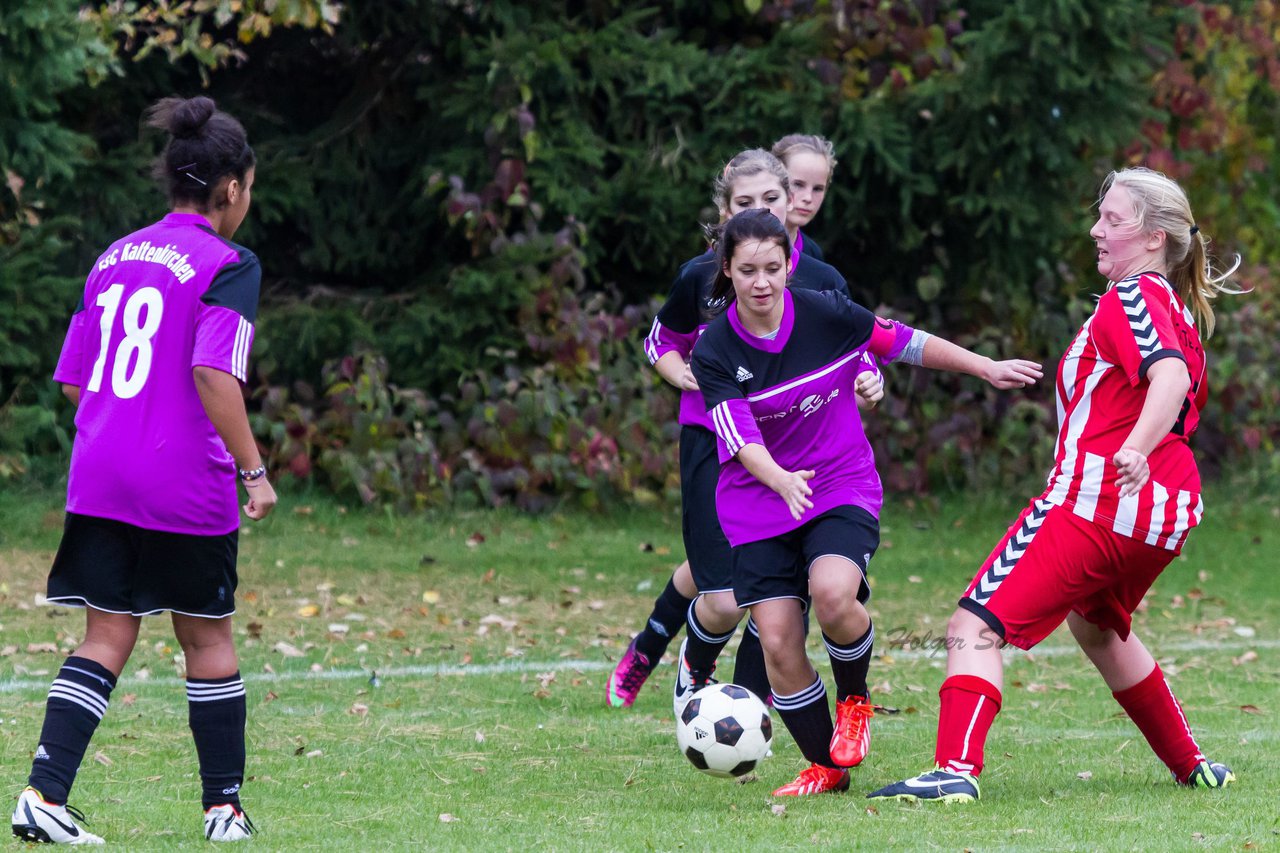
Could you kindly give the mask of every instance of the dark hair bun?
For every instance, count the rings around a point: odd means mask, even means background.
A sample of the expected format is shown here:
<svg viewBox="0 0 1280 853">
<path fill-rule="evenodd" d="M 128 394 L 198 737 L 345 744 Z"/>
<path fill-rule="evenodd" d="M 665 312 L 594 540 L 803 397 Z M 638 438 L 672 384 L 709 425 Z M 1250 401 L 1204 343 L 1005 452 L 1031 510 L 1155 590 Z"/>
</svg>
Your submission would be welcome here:
<svg viewBox="0 0 1280 853">
<path fill-rule="evenodd" d="M 215 102 L 207 97 L 199 96 L 185 100 L 177 100 L 168 116 L 167 128 L 174 137 L 180 139 L 194 138 L 199 134 L 216 110 Z"/>
</svg>

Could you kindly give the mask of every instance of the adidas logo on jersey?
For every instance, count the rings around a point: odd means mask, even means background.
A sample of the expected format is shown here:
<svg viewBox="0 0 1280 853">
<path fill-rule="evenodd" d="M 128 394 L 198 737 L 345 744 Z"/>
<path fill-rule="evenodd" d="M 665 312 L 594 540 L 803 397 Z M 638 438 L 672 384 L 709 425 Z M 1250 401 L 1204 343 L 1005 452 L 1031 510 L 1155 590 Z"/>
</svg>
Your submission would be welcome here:
<svg viewBox="0 0 1280 853">
<path fill-rule="evenodd" d="M 42 744 L 39 744 L 35 752 L 34 757 L 35 760 L 51 760 L 51 757 L 45 749 Z"/>
<path fill-rule="evenodd" d="M 744 382 L 755 377 L 753 374 L 743 366 L 739 366 L 736 375 L 736 380 L 739 382 Z"/>
</svg>

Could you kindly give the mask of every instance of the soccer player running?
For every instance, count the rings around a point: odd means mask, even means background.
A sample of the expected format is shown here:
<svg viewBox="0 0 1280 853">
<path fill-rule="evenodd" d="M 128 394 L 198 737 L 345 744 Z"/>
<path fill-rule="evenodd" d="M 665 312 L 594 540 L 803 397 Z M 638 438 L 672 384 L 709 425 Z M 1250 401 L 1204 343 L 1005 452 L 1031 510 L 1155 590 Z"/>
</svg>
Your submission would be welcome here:
<svg viewBox="0 0 1280 853">
<path fill-rule="evenodd" d="M 1159 574 L 1177 555 L 1202 514 L 1199 473 L 1188 443 L 1206 399 L 1205 357 L 1198 328 L 1211 335 L 1215 319 L 1208 299 L 1227 289 L 1226 280 L 1238 265 L 1216 277 L 1184 191 L 1168 177 L 1142 167 L 1113 172 L 1103 183 L 1099 217 L 1089 232 L 1097 247 L 1097 268 L 1108 283 L 1091 317 L 1083 324 L 1058 365 L 1056 389 L 1060 428 L 1046 490 L 1025 509 L 979 570 L 949 622 L 947 679 L 942 683 L 934 770 L 872 792 L 868 797 L 957 802 L 978 800 L 986 737 L 1002 702 L 1003 644 L 1030 650 L 1066 619 L 1070 630 L 1120 704 L 1180 785 L 1217 788 L 1236 778 L 1224 764 L 1206 761 L 1158 664 L 1131 629 L 1131 615 Z"/>
<path fill-rule="evenodd" d="M 721 468 L 716 489 L 717 516 L 733 550 L 733 590 L 738 606 L 749 608 L 763 644 L 774 706 L 811 766 L 773 795 L 804 795 L 845 790 L 849 784 L 848 768 L 860 762 L 866 751 L 865 726 L 859 739 L 850 738 L 846 727 L 832 721 L 825 685 L 805 654 L 803 616 L 810 597 L 830 658 L 842 716 L 854 697 L 866 697 L 872 625 L 864 604 L 870 593 L 865 577 L 879 541 L 878 520 L 883 491 L 850 389 L 877 358 L 973 374 L 1004 390 L 1033 384 L 1042 374 L 1037 363 L 1022 360 L 994 361 L 918 330 L 880 318 L 841 295 L 785 287 L 789 239 L 780 222 L 760 211 L 746 211 L 727 221 L 717 245 L 717 270 L 709 305 L 722 314 L 709 324 L 693 353 L 692 368 L 714 426 Z"/>
<path fill-rule="evenodd" d="M 741 616 L 731 594 L 731 552 L 714 512 L 714 490 L 718 470 L 712 426 L 687 360 L 705 325 L 710 286 L 716 268 L 715 253 L 704 252 L 683 264 L 644 344 L 646 354 L 662 378 L 680 390 L 682 526 L 687 561 L 676 570 L 656 602 L 643 630 L 633 638 L 606 684 L 606 700 L 610 707 L 629 707 L 672 639 L 692 613 L 691 629 L 680 655 L 682 667 L 674 688 L 677 714 L 689 695 L 709 682 L 716 657 L 731 638 Z M 781 222 L 786 220 L 791 201 L 789 176 L 781 161 L 762 149 L 749 149 L 732 157 L 713 185 L 713 200 L 723 220 L 746 209 L 766 209 Z M 847 285 L 838 271 L 815 258 L 791 252 L 792 287 L 836 291 L 848 295 Z M 761 655 L 741 656 L 733 680 L 764 698 L 770 693 Z M 879 387 L 870 377 L 866 382 L 866 395 L 878 400 Z"/>
<path fill-rule="evenodd" d="M 244 774 L 246 701 L 232 636 L 238 531 L 237 478 L 247 491 L 246 515 L 255 520 L 266 517 L 277 502 L 248 423 L 241 388 L 253 339 L 261 272 L 256 255 L 230 241 L 249 209 L 256 162 L 241 125 L 206 97 L 162 99 L 148 111 L 148 123 L 170 134 L 154 170 L 167 191 L 172 211 L 160 221 L 113 243 L 88 274 L 81 303 L 72 317 L 54 377 L 77 408 L 64 534 L 48 580 L 48 601 L 86 609 L 85 640 L 63 664 L 49 691 L 44 721 L 28 781 L 12 816 L 13 833 L 31 842 L 103 843 L 78 825 L 65 805 L 79 766 L 138 636 L 142 616 L 167 611 L 186 660 L 189 721 L 199 760 L 206 839 L 226 842 L 246 838 L 254 831 L 238 800 Z"/>
</svg>

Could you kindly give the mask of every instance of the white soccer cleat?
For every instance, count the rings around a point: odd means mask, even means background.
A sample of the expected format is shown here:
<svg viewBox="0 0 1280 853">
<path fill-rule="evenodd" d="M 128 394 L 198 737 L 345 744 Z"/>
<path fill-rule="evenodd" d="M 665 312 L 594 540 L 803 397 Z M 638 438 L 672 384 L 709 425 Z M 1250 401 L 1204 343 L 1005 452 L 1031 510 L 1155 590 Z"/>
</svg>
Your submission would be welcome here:
<svg viewBox="0 0 1280 853">
<path fill-rule="evenodd" d="M 103 839 L 77 826 L 77 821 L 84 822 L 83 814 L 64 805 L 56 805 L 45 801 L 39 792 L 29 786 L 20 794 L 12 819 L 12 829 L 14 836 L 29 842 L 77 844 L 104 844 Z"/>
<path fill-rule="evenodd" d="M 249 838 L 255 831 L 253 823 L 242 810 L 230 804 L 222 804 L 206 810 L 204 814 L 204 822 L 205 836 L 208 840 L 222 842 L 240 841 Z"/>
</svg>

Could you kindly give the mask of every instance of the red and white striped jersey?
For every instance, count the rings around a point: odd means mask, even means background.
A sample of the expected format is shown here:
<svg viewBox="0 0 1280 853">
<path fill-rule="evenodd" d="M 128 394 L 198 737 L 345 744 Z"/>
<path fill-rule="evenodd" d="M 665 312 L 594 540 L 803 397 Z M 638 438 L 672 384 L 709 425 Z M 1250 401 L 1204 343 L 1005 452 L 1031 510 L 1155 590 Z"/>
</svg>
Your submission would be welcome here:
<svg viewBox="0 0 1280 853">
<path fill-rule="evenodd" d="M 1158 273 L 1142 273 L 1115 283 L 1100 298 L 1095 312 L 1082 326 L 1060 362 L 1055 384 L 1059 426 L 1054 464 L 1043 499 L 1119 533 L 1176 552 L 1203 514 L 1199 472 L 1187 440 L 1196 428 L 1207 395 L 1204 351 L 1192 315 L 1167 280 Z M 1148 456 L 1151 478 L 1138 494 L 1122 498 L 1116 484 L 1118 473 L 1112 460 L 1138 420 L 1148 389 L 1146 373 L 1152 363 L 1170 357 L 1185 361 L 1192 383 L 1174 427 Z"/>
</svg>

